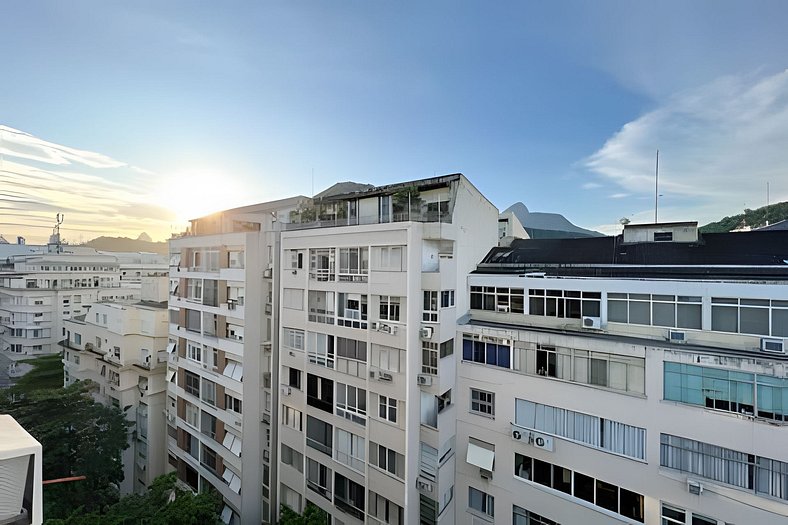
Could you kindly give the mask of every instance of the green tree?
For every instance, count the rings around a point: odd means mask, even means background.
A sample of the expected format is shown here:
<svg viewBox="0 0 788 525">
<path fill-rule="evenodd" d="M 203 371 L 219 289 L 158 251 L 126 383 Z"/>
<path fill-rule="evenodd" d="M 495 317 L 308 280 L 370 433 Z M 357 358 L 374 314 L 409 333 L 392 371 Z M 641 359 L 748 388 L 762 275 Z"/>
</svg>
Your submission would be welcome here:
<svg viewBox="0 0 788 525">
<path fill-rule="evenodd" d="M 282 504 L 280 508 L 280 512 L 279 525 L 327 525 L 329 522 L 329 515 L 317 506 L 308 501 L 303 514 L 299 514 L 286 505 Z"/>
<path fill-rule="evenodd" d="M 128 446 L 128 423 L 120 410 L 97 403 L 92 396 L 96 389 L 95 383 L 88 381 L 75 383 L 66 388 L 53 388 L 53 358 L 49 356 L 32 361 L 35 367 L 13 387 L 0 395 L 0 412 L 11 414 L 43 447 L 43 478 L 50 479 L 84 475 L 86 480 L 46 485 L 44 492 L 44 515 L 49 518 L 66 517 L 80 507 L 87 512 L 98 510 L 118 500 L 117 484 L 124 478 L 120 452 Z M 62 385 L 62 362 L 60 368 L 60 385 Z"/>
<path fill-rule="evenodd" d="M 147 492 L 141 495 L 134 494 L 123 497 L 120 501 L 106 508 L 102 513 L 96 512 L 86 513 L 76 512 L 64 519 L 47 520 L 45 525 L 191 525 L 210 525 L 219 523 L 219 508 L 221 504 L 221 499 L 217 492 L 208 492 L 195 494 L 189 489 L 179 487 L 175 472 L 157 477 L 150 486 Z"/>
</svg>

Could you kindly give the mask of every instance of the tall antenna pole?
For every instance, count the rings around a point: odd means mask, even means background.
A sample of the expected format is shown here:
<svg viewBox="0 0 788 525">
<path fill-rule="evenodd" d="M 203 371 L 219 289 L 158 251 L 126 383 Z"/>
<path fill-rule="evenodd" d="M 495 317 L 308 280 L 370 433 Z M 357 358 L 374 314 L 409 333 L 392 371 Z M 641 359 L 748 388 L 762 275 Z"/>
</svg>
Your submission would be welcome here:
<svg viewBox="0 0 788 525">
<path fill-rule="evenodd" d="M 655 181 L 655 223 L 658 223 L 658 200 L 659 196 L 658 189 L 658 182 L 659 160 L 659 151 L 657 148 L 656 153 Z"/>
</svg>

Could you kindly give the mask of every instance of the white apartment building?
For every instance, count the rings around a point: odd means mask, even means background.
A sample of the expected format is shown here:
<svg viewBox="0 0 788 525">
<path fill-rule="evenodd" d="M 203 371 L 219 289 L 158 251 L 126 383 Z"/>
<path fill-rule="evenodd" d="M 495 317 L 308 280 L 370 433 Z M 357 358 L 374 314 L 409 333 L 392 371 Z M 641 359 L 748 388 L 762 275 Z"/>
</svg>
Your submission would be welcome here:
<svg viewBox="0 0 788 525">
<path fill-rule="evenodd" d="M 65 321 L 66 338 L 63 342 L 64 382 L 66 386 L 78 380 L 92 380 L 99 386 L 95 396 L 101 402 L 123 410 L 128 420 L 135 424 L 130 428 L 129 447 L 123 451 L 124 480 L 120 485 L 121 494 L 145 492 L 154 478 L 164 473 L 166 462 L 166 451 L 163 445 L 166 439 L 165 418 L 167 390 L 168 333 L 169 327 L 166 286 L 168 277 L 146 277 L 141 283 L 142 300 L 138 302 L 100 302 L 85 306 L 88 312 Z"/>
<path fill-rule="evenodd" d="M 467 311 L 466 275 L 497 240 L 498 211 L 463 175 L 458 174 L 379 187 L 342 182 L 315 196 L 312 203 L 295 212 L 281 237 L 279 328 L 279 367 L 274 368 L 273 406 L 278 407 L 278 430 L 273 442 L 279 443 L 277 476 L 278 502 L 301 512 L 309 500 L 329 513 L 334 524 L 387 523 L 455 523 L 455 469 L 459 460 L 455 431 L 457 389 L 455 339 L 458 317 Z"/>
<path fill-rule="evenodd" d="M 3 414 L 0 418 L 0 523 L 20 525 L 41 525 L 43 521 L 42 445 L 26 431 L 12 416 Z"/>
<path fill-rule="evenodd" d="M 534 524 L 763 525 L 788 523 L 788 357 L 785 353 L 788 334 L 788 271 L 785 261 L 786 232 L 698 235 L 696 224 L 629 225 L 618 238 L 516 241 L 509 247 L 494 248 L 469 277 L 470 317 L 457 333 L 458 387 L 455 393 L 457 421 L 456 524 Z"/>
<path fill-rule="evenodd" d="M 271 415 L 272 399 L 271 384 L 273 323 L 278 236 L 280 225 L 304 198 L 295 198 L 229 210 L 192 221 L 190 232 L 170 241 L 170 329 L 167 406 L 168 464 L 178 472 L 178 477 L 195 491 L 213 487 L 224 497 L 222 520 L 226 523 L 260 523 L 269 521 L 271 509 Z"/>
</svg>

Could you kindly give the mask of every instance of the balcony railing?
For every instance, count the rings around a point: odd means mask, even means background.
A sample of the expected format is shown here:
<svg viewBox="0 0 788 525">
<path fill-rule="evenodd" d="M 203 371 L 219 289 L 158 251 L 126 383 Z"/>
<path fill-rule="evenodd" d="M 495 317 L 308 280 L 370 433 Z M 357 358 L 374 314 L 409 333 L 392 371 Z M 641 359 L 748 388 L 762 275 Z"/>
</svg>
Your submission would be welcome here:
<svg viewBox="0 0 788 525">
<path fill-rule="evenodd" d="M 292 222 L 283 224 L 284 230 L 295 230 L 321 228 L 378 224 L 393 222 L 416 222 L 433 223 L 437 222 L 446 223 L 452 223 L 450 213 L 442 213 L 434 211 L 416 210 L 409 212 L 407 210 L 402 212 L 396 212 L 392 213 L 388 216 L 375 215 L 369 216 L 337 218 L 326 217 L 315 220 L 304 220 L 304 215 L 301 219 L 297 216 L 291 218 Z"/>
</svg>

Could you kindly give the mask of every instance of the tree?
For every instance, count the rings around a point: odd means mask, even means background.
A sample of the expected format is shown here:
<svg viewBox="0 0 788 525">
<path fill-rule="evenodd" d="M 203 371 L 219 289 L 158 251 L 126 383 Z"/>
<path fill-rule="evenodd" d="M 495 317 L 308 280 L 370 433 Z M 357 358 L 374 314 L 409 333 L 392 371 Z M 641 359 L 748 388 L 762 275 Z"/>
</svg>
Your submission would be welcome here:
<svg viewBox="0 0 788 525">
<path fill-rule="evenodd" d="M 157 477 L 144 495 L 133 494 L 124 497 L 118 502 L 105 509 L 103 513 L 93 512 L 86 514 L 77 512 L 64 519 L 47 520 L 46 525 L 136 525 L 140 524 L 151 525 L 210 525 L 219 523 L 219 508 L 221 504 L 221 498 L 215 491 L 195 494 L 190 490 L 178 486 L 175 472 Z"/>
<path fill-rule="evenodd" d="M 48 479 L 85 475 L 86 480 L 48 485 L 44 489 L 44 513 L 47 518 L 67 517 L 80 507 L 89 512 L 100 509 L 118 500 L 117 484 L 124 478 L 120 452 L 128 446 L 128 422 L 120 410 L 97 403 L 92 395 L 96 388 L 95 383 L 88 381 L 75 383 L 66 388 L 53 388 L 53 359 L 49 356 L 32 361 L 35 367 L 12 388 L 0 395 L 0 412 L 11 414 L 43 447 L 43 478 Z M 62 386 L 62 362 L 59 368 Z"/>
<path fill-rule="evenodd" d="M 280 508 L 280 512 L 279 525 L 326 525 L 329 521 L 329 514 L 311 502 L 307 502 L 303 514 L 299 514 L 283 503 Z"/>
</svg>

